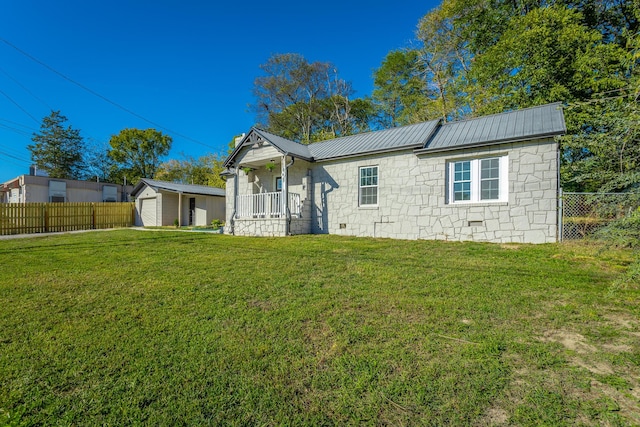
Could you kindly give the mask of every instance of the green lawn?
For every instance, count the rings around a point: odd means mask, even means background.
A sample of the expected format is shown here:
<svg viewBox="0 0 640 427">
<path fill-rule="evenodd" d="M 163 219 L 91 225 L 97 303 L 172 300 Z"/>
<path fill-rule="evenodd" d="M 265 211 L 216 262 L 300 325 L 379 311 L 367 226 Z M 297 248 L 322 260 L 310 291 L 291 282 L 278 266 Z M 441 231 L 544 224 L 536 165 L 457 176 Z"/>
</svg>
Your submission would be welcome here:
<svg viewBox="0 0 640 427">
<path fill-rule="evenodd" d="M 601 252 L 587 245 L 506 245 L 344 238 L 333 236 L 300 236 L 288 238 L 242 238 L 203 233 L 125 230 L 0 241 L 0 423 L 19 425 L 204 425 L 640 425 L 640 291 L 637 284 L 615 285 L 631 259 L 630 252 Z"/>
</svg>

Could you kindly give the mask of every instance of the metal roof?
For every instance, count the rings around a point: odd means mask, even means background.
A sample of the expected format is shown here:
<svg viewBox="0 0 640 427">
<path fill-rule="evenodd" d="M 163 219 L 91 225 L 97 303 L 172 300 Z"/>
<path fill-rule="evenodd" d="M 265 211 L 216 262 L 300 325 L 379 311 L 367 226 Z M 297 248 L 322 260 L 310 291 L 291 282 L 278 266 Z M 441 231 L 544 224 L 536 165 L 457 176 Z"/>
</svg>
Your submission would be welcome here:
<svg viewBox="0 0 640 427">
<path fill-rule="evenodd" d="M 132 191 L 132 195 L 135 196 L 142 188 L 145 184 L 157 190 L 159 189 L 164 190 L 181 193 L 215 196 L 223 196 L 227 195 L 225 189 L 199 185 L 180 184 L 171 182 L 161 181 L 143 178 L 139 182 Z"/>
<path fill-rule="evenodd" d="M 282 152 L 306 160 L 311 160 L 312 158 L 308 145 L 304 145 L 270 133 L 256 128 L 252 129 Z"/>
<path fill-rule="evenodd" d="M 309 150 L 313 156 L 314 160 L 326 160 L 336 158 L 379 152 L 390 151 L 398 149 L 417 147 L 423 146 L 433 133 L 440 120 L 432 120 L 432 121 L 383 130 L 363 133 L 315 143 L 309 145 Z"/>
<path fill-rule="evenodd" d="M 563 134 L 566 130 L 562 109 L 560 103 L 554 103 L 510 112 L 497 114 L 466 120 L 444 124 L 439 128 L 425 146 L 423 152 L 449 150 L 469 146 L 486 145 L 504 142 L 526 140 Z"/>
<path fill-rule="evenodd" d="M 471 119 L 443 124 L 437 120 L 377 131 L 363 133 L 304 145 L 281 137 L 259 129 L 253 128 L 223 164 L 228 167 L 240 150 L 247 142 L 251 133 L 254 132 L 282 152 L 309 161 L 318 161 L 405 149 L 414 148 L 416 154 L 434 151 L 444 151 L 476 146 L 480 146 L 527 140 L 564 134 L 566 130 L 561 103 L 554 103 L 510 112 L 502 113 Z"/>
</svg>

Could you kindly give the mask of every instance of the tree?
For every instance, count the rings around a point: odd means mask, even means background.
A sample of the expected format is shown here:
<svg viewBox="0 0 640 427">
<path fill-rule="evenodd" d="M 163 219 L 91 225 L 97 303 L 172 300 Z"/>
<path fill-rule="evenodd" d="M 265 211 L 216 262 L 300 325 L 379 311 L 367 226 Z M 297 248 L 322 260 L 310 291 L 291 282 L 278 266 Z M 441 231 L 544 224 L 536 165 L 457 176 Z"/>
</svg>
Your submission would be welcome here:
<svg viewBox="0 0 640 427">
<path fill-rule="evenodd" d="M 109 155 L 109 147 L 107 143 L 100 143 L 90 140 L 85 152 L 85 162 L 86 166 L 85 173 L 85 178 L 92 181 L 96 180 L 104 182 L 118 182 L 115 177 L 116 165 L 114 161 Z"/>
<path fill-rule="evenodd" d="M 39 133 L 34 133 L 31 140 L 35 143 L 26 147 L 31 153 L 31 159 L 38 168 L 44 171 L 52 178 L 69 179 L 79 179 L 82 175 L 84 168 L 83 156 L 84 140 L 80 135 L 80 131 L 69 126 L 65 128 L 64 126 L 67 121 L 66 117 L 60 114 L 60 111 L 52 111 L 50 115 L 43 118 Z"/>
<path fill-rule="evenodd" d="M 187 157 L 183 160 L 178 160 L 172 159 L 160 165 L 154 177 L 156 179 L 187 184 L 203 185 L 220 188 L 225 188 L 225 181 L 220 177 L 220 173 L 224 171 L 224 158 L 216 154 L 207 154 L 196 159 L 192 157 Z"/>
<path fill-rule="evenodd" d="M 639 186 L 638 171 L 638 97 L 633 95 L 637 89 L 638 33 L 640 26 L 640 1 L 606 0 L 443 0 L 442 4 L 421 19 L 416 35 L 418 45 L 399 53 L 391 52 L 376 73 L 374 97 L 390 125 L 409 123 L 437 117 L 447 119 L 496 113 L 558 101 L 565 105 L 567 136 L 561 139 L 562 184 L 565 189 L 576 191 L 620 191 Z"/>
<path fill-rule="evenodd" d="M 389 52 L 378 69 L 374 73 L 374 84 L 373 99 L 378 110 L 378 119 L 381 126 L 387 128 L 416 122 L 420 121 L 428 101 L 425 92 L 426 84 L 420 74 L 418 62 L 418 51 L 414 49 L 409 49 Z"/>
<path fill-rule="evenodd" d="M 317 62 L 309 63 L 301 54 L 275 54 L 265 63 L 260 66 L 264 75 L 255 79 L 253 92 L 257 102 L 252 107 L 256 113 L 258 121 L 270 132 L 303 143 L 308 143 L 314 140 L 344 136 L 367 128 L 372 110 L 370 101 L 364 99 L 355 101 L 351 99 L 354 92 L 351 84 L 339 78 L 337 70 L 332 64 L 325 62 Z"/>
<path fill-rule="evenodd" d="M 122 175 L 127 178 L 128 182 L 134 183 L 141 178 L 152 178 L 156 172 L 161 162 L 161 158 L 169 152 L 172 142 L 172 138 L 154 129 L 150 129 L 142 130 L 134 128 L 123 129 L 118 135 L 112 135 L 109 143 L 111 148 L 109 151 L 109 157 L 115 161 L 119 170 L 117 174 L 119 179 Z"/>
<path fill-rule="evenodd" d="M 624 67 L 621 61 L 627 53 L 617 45 L 603 43 L 602 34 L 583 25 L 580 13 L 565 7 L 552 6 L 533 10 L 526 15 L 513 18 L 498 42 L 481 54 L 476 56 L 471 73 L 477 87 L 482 87 L 483 106 L 479 109 L 481 113 L 493 113 L 556 101 L 569 102 L 588 99 L 594 93 L 620 88 L 624 85 Z"/>
</svg>

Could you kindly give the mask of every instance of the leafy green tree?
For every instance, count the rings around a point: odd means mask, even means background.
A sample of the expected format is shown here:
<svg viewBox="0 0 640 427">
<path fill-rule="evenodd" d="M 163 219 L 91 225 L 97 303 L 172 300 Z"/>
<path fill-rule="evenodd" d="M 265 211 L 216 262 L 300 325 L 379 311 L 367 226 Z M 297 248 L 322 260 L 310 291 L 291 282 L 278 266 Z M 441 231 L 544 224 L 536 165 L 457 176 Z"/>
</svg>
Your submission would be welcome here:
<svg viewBox="0 0 640 427">
<path fill-rule="evenodd" d="M 374 84 L 373 99 L 378 110 L 378 121 L 383 128 L 387 128 L 417 122 L 422 118 L 428 101 L 425 91 L 426 83 L 419 70 L 418 57 L 418 51 L 414 49 L 409 49 L 389 52 L 378 69 L 374 73 Z"/>
<path fill-rule="evenodd" d="M 168 154 L 172 143 L 172 138 L 154 129 L 148 129 L 142 130 L 134 128 L 123 129 L 118 135 L 111 136 L 110 143 L 109 157 L 116 163 L 116 170 L 115 175 L 119 178 L 126 177 L 128 182 L 134 183 L 141 178 L 152 178 L 156 172 L 161 162 L 161 158 Z"/>
<path fill-rule="evenodd" d="M 478 113 L 492 113 L 557 101 L 570 102 L 589 98 L 592 94 L 622 87 L 624 83 L 624 67 L 621 61 L 627 53 L 617 45 L 603 43 L 602 34 L 583 25 L 581 14 L 565 7 L 552 6 L 533 10 L 527 14 L 512 19 L 499 41 L 483 53 L 476 56 L 471 73 L 476 87 L 481 87 L 482 105 Z"/>
<path fill-rule="evenodd" d="M 257 103 L 251 106 L 256 113 L 258 121 L 270 132 L 305 144 L 320 138 L 343 136 L 368 128 L 372 110 L 370 101 L 366 99 L 353 100 L 352 96 L 354 92 L 350 83 L 339 78 L 337 70 L 332 64 L 325 62 L 309 62 L 300 54 L 276 54 L 260 67 L 264 75 L 255 79 L 253 92 Z"/>
<path fill-rule="evenodd" d="M 220 173 L 226 169 L 223 167 L 224 157 L 216 154 L 208 154 L 198 158 L 188 157 L 182 160 L 178 160 L 172 159 L 160 165 L 154 177 L 155 179 L 186 184 L 190 184 L 203 185 L 220 188 L 225 188 L 225 181 L 220 177 Z"/>
<path fill-rule="evenodd" d="M 85 167 L 83 158 L 84 142 L 79 130 L 73 129 L 70 125 L 65 128 L 67 118 L 58 111 L 52 111 L 50 115 L 43 118 L 39 133 L 34 133 L 32 138 L 33 144 L 28 145 L 27 149 L 31 152 L 31 159 L 38 168 L 46 172 L 50 177 L 64 179 L 80 179 Z"/>
<path fill-rule="evenodd" d="M 96 180 L 104 182 L 114 182 L 114 172 L 116 169 L 116 165 L 113 159 L 109 155 L 109 146 L 105 143 L 98 143 L 93 141 L 89 141 L 84 154 L 86 167 L 85 172 L 85 178 L 92 181 Z"/>
</svg>

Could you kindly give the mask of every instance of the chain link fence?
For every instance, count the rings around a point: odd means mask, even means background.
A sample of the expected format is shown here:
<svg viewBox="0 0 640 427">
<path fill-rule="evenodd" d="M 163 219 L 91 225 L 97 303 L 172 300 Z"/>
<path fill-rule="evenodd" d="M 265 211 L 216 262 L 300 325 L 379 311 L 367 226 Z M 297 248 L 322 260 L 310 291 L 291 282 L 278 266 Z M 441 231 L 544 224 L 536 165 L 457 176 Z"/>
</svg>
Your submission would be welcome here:
<svg viewBox="0 0 640 427">
<path fill-rule="evenodd" d="M 640 206 L 640 193 L 562 193 L 560 200 L 561 219 L 560 223 L 561 235 L 562 240 L 570 240 L 583 239 L 602 227 L 613 221 L 629 215 Z"/>
</svg>

